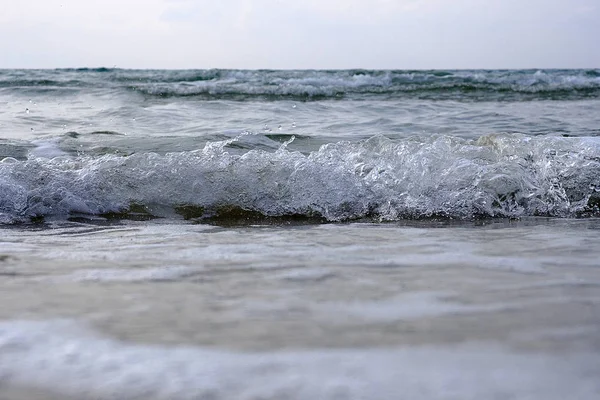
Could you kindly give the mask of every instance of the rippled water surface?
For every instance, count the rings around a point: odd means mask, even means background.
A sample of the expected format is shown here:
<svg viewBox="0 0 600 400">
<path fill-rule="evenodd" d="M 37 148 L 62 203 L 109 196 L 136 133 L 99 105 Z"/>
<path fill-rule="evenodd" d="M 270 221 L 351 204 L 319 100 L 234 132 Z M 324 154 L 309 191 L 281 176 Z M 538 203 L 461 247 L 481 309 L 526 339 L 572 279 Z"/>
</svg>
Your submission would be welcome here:
<svg viewBox="0 0 600 400">
<path fill-rule="evenodd" d="M 558 399 L 597 399 L 600 395 L 600 250 L 600 72 L 596 70 L 458 71 L 144 71 L 87 69 L 79 70 L 0 70 L 0 399 Z"/>
</svg>

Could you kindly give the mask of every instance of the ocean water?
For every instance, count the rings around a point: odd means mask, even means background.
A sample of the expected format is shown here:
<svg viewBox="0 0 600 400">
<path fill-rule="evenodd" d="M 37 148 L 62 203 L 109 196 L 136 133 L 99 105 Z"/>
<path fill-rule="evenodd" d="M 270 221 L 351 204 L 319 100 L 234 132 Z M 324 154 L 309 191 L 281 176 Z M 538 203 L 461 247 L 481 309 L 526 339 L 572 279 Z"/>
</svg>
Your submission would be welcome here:
<svg viewBox="0 0 600 400">
<path fill-rule="evenodd" d="M 126 69 L 0 70 L 0 399 L 418 399 L 600 399 L 600 105 L 600 70 L 348 71 L 128 70 Z"/>
</svg>

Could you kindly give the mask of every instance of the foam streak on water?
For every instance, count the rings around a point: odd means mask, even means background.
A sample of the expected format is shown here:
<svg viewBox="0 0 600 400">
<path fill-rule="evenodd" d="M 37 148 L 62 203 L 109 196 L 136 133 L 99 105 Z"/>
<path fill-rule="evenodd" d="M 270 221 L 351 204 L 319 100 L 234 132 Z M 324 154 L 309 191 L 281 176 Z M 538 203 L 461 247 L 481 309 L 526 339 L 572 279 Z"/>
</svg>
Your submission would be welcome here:
<svg viewBox="0 0 600 400">
<path fill-rule="evenodd" d="M 177 347 L 173 348 L 128 345 L 96 336 L 69 322 L 40 322 L 10 321 L 0 325 L 0 377 L 10 377 L 12 384 L 32 385 L 53 389 L 77 398 L 112 399 L 117 392 L 120 399 L 167 399 L 176 400 L 205 398 L 250 400 L 255 399 L 325 400 L 342 398 L 348 400 L 372 398 L 388 400 L 480 399 L 494 397 L 500 392 L 514 399 L 543 398 L 547 400 L 571 398 L 592 399 L 600 390 L 600 384 L 591 377 L 600 371 L 598 359 L 582 354 L 566 358 L 547 356 L 529 356 L 507 352 L 502 349 L 472 346 L 452 349 L 434 348 L 418 348 L 398 350 L 359 350 L 261 354 L 235 353 L 196 348 Z"/>
</svg>

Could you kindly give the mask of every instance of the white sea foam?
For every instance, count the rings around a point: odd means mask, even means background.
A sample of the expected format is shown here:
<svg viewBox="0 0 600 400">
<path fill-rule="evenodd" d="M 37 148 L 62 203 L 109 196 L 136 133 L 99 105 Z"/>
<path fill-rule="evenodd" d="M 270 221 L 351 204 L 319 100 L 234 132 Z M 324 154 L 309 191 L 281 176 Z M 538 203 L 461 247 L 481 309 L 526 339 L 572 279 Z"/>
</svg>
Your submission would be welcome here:
<svg viewBox="0 0 600 400">
<path fill-rule="evenodd" d="M 144 268 L 137 268 L 117 269 L 113 268 L 95 269 L 86 269 L 78 270 L 69 275 L 59 277 L 58 280 L 76 281 L 83 282 L 87 281 L 98 282 L 128 282 L 169 281 L 178 280 L 196 274 L 202 270 L 198 267 L 176 266 L 165 266 L 167 267 Z"/>
<path fill-rule="evenodd" d="M 47 139 L 41 139 L 32 141 L 33 146 L 30 150 L 30 155 L 40 158 L 51 158 L 63 156 L 68 154 L 59 147 L 59 142 L 58 138 L 49 138 Z"/>
<path fill-rule="evenodd" d="M 447 348 L 437 347 L 330 350 L 311 350 L 287 352 L 241 353 L 192 347 L 143 346 L 103 338 L 69 321 L 40 322 L 24 321 L 7 321 L 0 323 L 0 378 L 4 384 L 33 386 L 80 398 L 111 399 L 249 399 L 378 399 L 385 400 L 482 399 L 496 398 L 562 400 L 568 398 L 583 400 L 595 400 L 600 392 L 600 382 L 596 379 L 600 371 L 600 358 L 594 354 L 557 355 L 513 352 L 493 346 L 476 345 Z"/>
<path fill-rule="evenodd" d="M 319 282 L 337 276 L 333 272 L 325 268 L 315 268 L 303 267 L 301 268 L 296 268 L 283 272 L 274 274 L 274 279 L 281 279 L 285 281 L 301 283 Z"/>
<path fill-rule="evenodd" d="M 324 304 L 323 308 L 330 315 L 343 318 L 354 317 L 369 321 L 392 321 L 418 319 L 449 314 L 457 314 L 487 312 L 514 308 L 516 305 L 497 304 L 483 305 L 469 305 L 440 299 L 453 294 L 447 293 L 423 292 L 416 292 L 399 295 L 393 298 L 378 301 L 333 303 Z"/>
<path fill-rule="evenodd" d="M 18 219 L 41 215 L 96 214 L 127 210 L 131 203 L 141 204 L 150 212 L 184 204 L 213 209 L 225 206 L 251 210 L 270 216 L 293 215 L 319 215 L 331 221 L 370 217 L 386 220 L 440 216 L 467 218 L 482 216 L 520 217 L 533 215 L 574 216 L 577 212 L 593 211 L 600 185 L 600 140 L 593 138 L 526 137 L 519 135 L 484 136 L 475 141 L 443 136 L 397 140 L 376 137 L 360 142 L 341 142 L 328 144 L 307 155 L 282 148 L 276 151 L 250 150 L 243 154 L 228 153 L 227 147 L 233 140 L 209 143 L 201 150 L 169 154 L 139 153 L 126 157 L 112 155 L 44 158 L 32 157 L 27 160 L 0 164 L 0 211 L 3 219 Z"/>
</svg>

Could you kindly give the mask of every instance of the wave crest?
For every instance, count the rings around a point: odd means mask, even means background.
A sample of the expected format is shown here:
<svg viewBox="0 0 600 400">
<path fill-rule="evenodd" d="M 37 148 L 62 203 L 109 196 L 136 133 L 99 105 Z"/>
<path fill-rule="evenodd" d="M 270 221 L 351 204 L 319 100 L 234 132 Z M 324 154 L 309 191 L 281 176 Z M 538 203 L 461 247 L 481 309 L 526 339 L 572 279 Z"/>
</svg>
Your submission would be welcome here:
<svg viewBox="0 0 600 400">
<path fill-rule="evenodd" d="M 492 100 L 573 99 L 600 98 L 600 71 L 595 69 L 587 70 L 479 70 L 418 71 L 390 70 L 386 71 L 366 70 L 313 71 L 191 70 L 174 71 L 158 70 L 82 69 L 78 70 L 38 70 L 28 71 L 10 70 L 0 71 L 0 90 L 10 90 L 35 89 L 40 91 L 55 89 L 89 90 L 89 88 L 139 92 L 147 96 L 176 97 L 194 96 L 208 98 L 246 99 L 251 98 L 273 99 L 288 98 L 297 98 L 305 100 L 329 98 L 376 96 L 393 97 L 411 97 L 437 99 L 479 100 L 488 98 Z"/>
<path fill-rule="evenodd" d="M 149 215 L 165 216 L 177 213 L 185 217 L 202 219 L 227 215 L 276 217 L 288 216 L 340 221 L 368 218 L 385 221 L 413 218 L 442 217 L 468 219 L 487 217 L 519 217 L 536 215 L 562 217 L 600 215 L 600 142 L 599 138 L 528 137 L 520 135 L 483 136 L 474 141 L 445 136 L 392 140 L 379 135 L 364 141 L 330 143 L 309 154 L 289 151 L 284 143 L 277 151 L 250 150 L 242 154 L 232 154 L 227 149 L 236 139 L 209 143 L 201 150 L 165 154 L 139 153 L 128 156 L 111 155 L 44 158 L 32 156 L 26 160 L 5 159 L 0 164 L 0 223 L 23 222 L 35 217 L 89 214 L 128 213 L 132 204 Z"/>
</svg>

